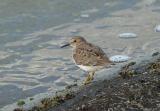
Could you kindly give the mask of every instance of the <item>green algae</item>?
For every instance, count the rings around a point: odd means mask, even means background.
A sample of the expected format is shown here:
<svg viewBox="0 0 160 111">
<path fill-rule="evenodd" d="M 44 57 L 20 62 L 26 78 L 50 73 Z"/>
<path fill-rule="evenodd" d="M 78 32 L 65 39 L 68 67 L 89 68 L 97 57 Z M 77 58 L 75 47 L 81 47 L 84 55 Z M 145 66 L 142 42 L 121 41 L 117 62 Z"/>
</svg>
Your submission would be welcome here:
<svg viewBox="0 0 160 111">
<path fill-rule="evenodd" d="M 19 100 L 17 103 L 18 106 L 23 106 L 25 103 L 25 101 L 23 100 Z"/>
</svg>

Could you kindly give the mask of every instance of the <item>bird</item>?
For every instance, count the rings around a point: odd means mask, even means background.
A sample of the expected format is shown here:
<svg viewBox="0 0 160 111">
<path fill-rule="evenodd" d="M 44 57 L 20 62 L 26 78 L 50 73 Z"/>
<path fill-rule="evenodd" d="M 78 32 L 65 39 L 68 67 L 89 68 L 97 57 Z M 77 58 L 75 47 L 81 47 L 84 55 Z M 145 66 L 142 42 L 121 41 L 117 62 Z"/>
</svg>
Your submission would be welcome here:
<svg viewBox="0 0 160 111">
<path fill-rule="evenodd" d="M 89 84 L 94 78 L 95 72 L 100 70 L 104 68 L 107 68 L 115 64 L 111 61 L 109 59 L 106 54 L 100 47 L 88 42 L 84 37 L 80 36 L 75 36 L 71 38 L 68 43 L 65 44 L 61 46 L 61 48 L 68 47 L 66 46 L 71 46 L 73 49 L 72 57 L 75 64 L 81 69 L 87 72 L 87 76 L 84 82 L 82 83 L 85 85 Z"/>
</svg>

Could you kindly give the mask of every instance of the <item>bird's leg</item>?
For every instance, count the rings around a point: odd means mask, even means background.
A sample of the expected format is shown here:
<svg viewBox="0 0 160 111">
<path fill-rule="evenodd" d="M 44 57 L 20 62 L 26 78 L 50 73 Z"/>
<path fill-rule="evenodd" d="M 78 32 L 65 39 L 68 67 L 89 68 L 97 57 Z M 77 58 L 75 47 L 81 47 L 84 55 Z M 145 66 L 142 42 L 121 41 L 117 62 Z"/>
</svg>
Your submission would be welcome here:
<svg viewBox="0 0 160 111">
<path fill-rule="evenodd" d="M 86 78 L 84 82 L 84 85 L 89 84 L 94 78 L 94 76 L 95 72 L 89 72 L 87 77 Z"/>
<path fill-rule="evenodd" d="M 88 83 L 90 76 L 90 75 L 88 71 L 87 76 L 83 83 L 84 85 L 88 84 Z"/>
<path fill-rule="evenodd" d="M 94 76 L 95 72 L 91 72 L 90 75 L 90 80 L 93 80 L 94 78 Z"/>
</svg>

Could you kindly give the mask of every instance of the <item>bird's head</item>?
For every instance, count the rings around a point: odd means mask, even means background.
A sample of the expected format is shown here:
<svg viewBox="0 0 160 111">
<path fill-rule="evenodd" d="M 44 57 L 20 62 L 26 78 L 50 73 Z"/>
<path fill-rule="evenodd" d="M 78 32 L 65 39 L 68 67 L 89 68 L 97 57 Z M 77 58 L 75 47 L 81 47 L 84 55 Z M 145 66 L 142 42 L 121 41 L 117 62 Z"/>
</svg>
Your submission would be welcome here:
<svg viewBox="0 0 160 111">
<path fill-rule="evenodd" d="M 64 45 L 60 47 L 62 48 L 68 46 L 70 46 L 74 48 L 78 45 L 82 43 L 85 43 L 86 41 L 83 37 L 79 36 L 76 36 L 70 39 L 72 40 L 68 41 L 70 42 Z"/>
</svg>

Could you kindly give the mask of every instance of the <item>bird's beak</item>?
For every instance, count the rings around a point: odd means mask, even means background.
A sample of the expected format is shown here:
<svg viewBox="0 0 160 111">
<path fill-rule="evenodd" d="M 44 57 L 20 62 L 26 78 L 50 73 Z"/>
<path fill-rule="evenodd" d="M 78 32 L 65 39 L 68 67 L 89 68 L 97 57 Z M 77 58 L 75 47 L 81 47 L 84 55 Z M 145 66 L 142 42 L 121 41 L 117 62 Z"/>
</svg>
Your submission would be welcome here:
<svg viewBox="0 0 160 111">
<path fill-rule="evenodd" d="M 61 48 L 63 48 L 71 45 L 68 43 L 66 44 L 61 46 Z"/>
</svg>

